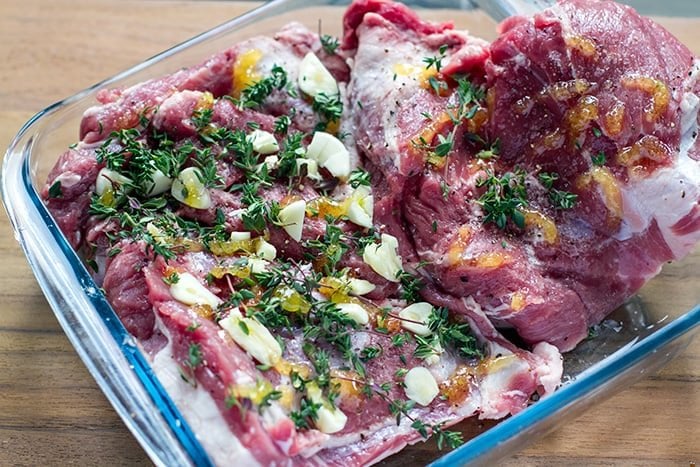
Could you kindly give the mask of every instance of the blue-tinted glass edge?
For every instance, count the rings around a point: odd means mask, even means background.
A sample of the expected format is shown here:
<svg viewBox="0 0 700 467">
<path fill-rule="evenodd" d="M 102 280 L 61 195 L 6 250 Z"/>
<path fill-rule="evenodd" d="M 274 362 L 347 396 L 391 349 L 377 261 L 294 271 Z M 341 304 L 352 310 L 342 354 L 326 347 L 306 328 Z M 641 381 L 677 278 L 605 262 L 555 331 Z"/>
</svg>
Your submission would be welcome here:
<svg viewBox="0 0 700 467">
<path fill-rule="evenodd" d="M 108 330 L 150 397 L 168 424 L 173 433 L 196 465 L 204 467 L 213 467 L 213 463 L 181 413 L 158 380 L 146 358 L 138 348 L 132 344 L 133 338 L 127 331 L 103 294 L 89 295 L 91 300 L 100 316 L 101 320 Z M 65 237 L 56 224 L 32 184 L 29 166 L 29 159 L 24 159 L 22 166 L 22 177 L 24 186 L 31 200 L 57 244 L 66 256 L 77 278 L 81 283 L 90 285 L 98 289 L 93 279 L 68 243 Z"/>
</svg>

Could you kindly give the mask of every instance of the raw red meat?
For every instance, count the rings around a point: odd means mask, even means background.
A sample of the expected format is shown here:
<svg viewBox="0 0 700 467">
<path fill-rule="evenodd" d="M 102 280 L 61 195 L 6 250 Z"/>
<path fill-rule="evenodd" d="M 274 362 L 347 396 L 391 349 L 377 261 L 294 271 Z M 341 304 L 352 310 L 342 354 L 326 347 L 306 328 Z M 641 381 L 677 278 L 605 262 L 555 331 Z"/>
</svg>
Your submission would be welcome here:
<svg viewBox="0 0 700 467">
<path fill-rule="evenodd" d="M 60 157 L 41 194 L 69 243 L 91 260 L 95 278 L 125 326 L 153 361 L 153 368 L 217 464 L 360 465 L 373 463 L 434 432 L 446 440 L 445 428 L 467 417 L 498 419 L 525 409 L 534 397 L 552 393 L 562 380 L 561 351 L 571 350 L 598 323 L 658 271 L 664 262 L 682 257 L 700 238 L 700 146 L 697 142 L 700 66 L 690 52 L 658 25 L 611 1 L 564 0 L 533 18 L 511 18 L 500 25 L 500 36 L 492 45 L 448 24 L 427 23 L 404 5 L 384 0 L 357 0 L 346 10 L 342 44 L 337 51 L 323 50 L 319 36 L 293 22 L 274 36 L 247 40 L 196 66 L 125 89 L 100 92 L 98 105 L 85 111 L 78 144 Z M 184 152 L 179 169 L 197 168 L 210 205 L 185 204 L 191 186 L 156 198 L 123 190 L 118 201 L 94 195 L 102 158 L 120 154 L 118 171 L 130 167 L 142 147 Z M 352 196 L 363 182 L 347 176 L 331 177 L 331 167 L 307 157 L 314 133 L 321 128 L 342 138 L 350 168 L 361 165 L 370 172 L 374 209 L 371 230 L 350 218 Z M 297 87 L 301 64 L 312 51 L 338 85 L 337 102 L 320 102 Z M 277 142 L 298 146 L 287 175 L 276 175 L 285 147 L 256 153 L 246 135 L 254 129 L 265 132 Z M 286 83 L 266 90 L 260 102 L 241 104 L 241 93 L 270 74 L 276 65 L 285 70 Z M 422 404 L 408 394 L 407 371 L 421 368 L 439 389 Z M 262 327 L 281 354 L 269 365 L 242 336 L 263 334 Z M 293 238 L 279 211 L 304 201 L 300 237 Z M 390 244 L 395 236 L 399 258 L 385 253 L 378 267 L 366 255 Z M 425 320 L 400 315 L 413 304 L 426 304 L 430 314 Z M 136 132 L 127 155 L 112 131 Z M 365 311 L 355 321 L 339 312 L 339 305 L 354 305 Z M 515 346 L 500 331 L 513 327 L 527 347 Z M 318 108 L 327 105 L 343 115 L 327 123 Z M 130 211 L 123 217 L 108 214 L 111 201 Z M 370 290 L 351 294 L 351 280 Z M 389 274 L 381 268 L 396 261 L 402 266 Z M 321 410 L 336 425 L 322 427 Z M 254 212 L 264 226 L 251 227 Z M 178 281 L 190 281 L 185 291 L 177 289 Z M 312 399 L 314 385 L 324 400 Z M 204 180 L 213 169 L 219 180 Z"/>
</svg>

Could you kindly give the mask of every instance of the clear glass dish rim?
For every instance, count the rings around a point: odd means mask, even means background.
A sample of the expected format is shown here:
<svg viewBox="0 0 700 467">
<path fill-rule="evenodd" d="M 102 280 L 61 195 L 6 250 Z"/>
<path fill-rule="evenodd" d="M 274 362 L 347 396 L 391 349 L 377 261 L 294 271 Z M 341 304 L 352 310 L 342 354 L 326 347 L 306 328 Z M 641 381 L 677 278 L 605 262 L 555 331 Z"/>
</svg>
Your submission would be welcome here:
<svg viewBox="0 0 700 467">
<path fill-rule="evenodd" d="M 430 465 L 437 466 L 462 465 L 477 462 L 493 450 L 525 429 L 534 427 L 555 417 L 584 396 L 613 381 L 647 357 L 700 327 L 700 303 L 643 339 L 637 340 L 618 350 L 565 384 L 554 393 L 473 438 L 459 448 L 437 459 Z M 18 217 L 14 207 L 16 193 L 9 193 L 6 180 L 10 178 L 21 179 L 22 195 L 27 196 L 31 206 L 45 223 L 42 227 L 46 228 L 60 249 L 75 275 L 74 279 L 81 284 L 96 286 L 85 267 L 53 221 L 31 180 L 30 165 L 31 152 L 25 151 L 18 146 L 38 123 L 63 107 L 80 100 L 89 94 L 151 66 L 166 58 L 217 35 L 245 27 L 249 21 L 284 12 L 287 5 L 304 7 L 336 5 L 331 1 L 273 0 L 160 53 L 134 66 L 47 107 L 30 118 L 21 128 L 8 147 L 3 163 L 0 184 L 2 199 L 11 221 L 14 232 L 28 259 L 34 251 L 20 233 L 24 221 Z M 145 356 L 131 343 L 130 336 L 103 295 L 85 293 L 93 306 L 100 310 L 99 317 L 135 373 L 140 383 L 159 410 L 181 446 L 196 465 L 212 465 L 208 455 L 201 446 L 177 408 L 155 376 Z M 128 414 L 118 410 L 120 416 L 155 463 L 165 465 L 164 461 L 139 427 L 135 426 Z M 128 398 L 129 394 L 116 394 L 105 391 L 92 363 L 93 355 L 78 353 L 114 407 L 116 395 Z M 47 286 L 41 278 L 35 264 L 30 260 L 30 265 L 43 291 L 48 297 Z M 65 330 L 65 323 L 61 318 L 64 311 L 51 302 L 51 306 Z M 19 151 L 22 157 L 21 161 L 9 161 Z M 170 446 L 157 446 L 165 450 Z"/>
</svg>

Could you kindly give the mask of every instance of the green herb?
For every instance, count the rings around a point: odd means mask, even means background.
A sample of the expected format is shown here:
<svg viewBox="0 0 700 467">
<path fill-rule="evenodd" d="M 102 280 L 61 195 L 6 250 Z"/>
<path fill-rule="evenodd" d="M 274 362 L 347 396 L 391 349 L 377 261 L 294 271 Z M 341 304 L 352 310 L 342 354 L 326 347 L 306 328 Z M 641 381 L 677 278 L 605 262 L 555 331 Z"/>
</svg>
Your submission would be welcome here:
<svg viewBox="0 0 700 467">
<path fill-rule="evenodd" d="M 595 127 L 593 127 L 592 131 L 595 137 L 597 138 L 601 136 L 602 134 L 601 130 L 599 128 Z"/>
<path fill-rule="evenodd" d="M 268 203 L 256 193 L 260 185 L 256 183 L 247 183 L 242 186 L 242 200 L 247 206 L 246 210 L 240 215 L 245 229 L 249 231 L 262 232 L 266 227 L 268 221 L 275 223 L 278 221 L 279 205 L 273 201 Z"/>
<path fill-rule="evenodd" d="M 281 115 L 275 119 L 274 126 L 274 133 L 286 134 L 292 121 L 290 115 Z"/>
<path fill-rule="evenodd" d="M 606 161 L 606 157 L 604 152 L 600 151 L 598 154 L 591 156 L 591 160 L 593 164 L 597 166 L 601 166 L 605 165 Z"/>
<path fill-rule="evenodd" d="M 202 109 L 195 109 L 191 118 L 191 120 L 198 132 L 202 131 L 211 123 L 213 114 L 213 108 L 204 108 Z"/>
<path fill-rule="evenodd" d="M 327 34 L 323 34 L 320 38 L 321 44 L 323 49 L 326 53 L 330 55 L 335 55 L 336 51 L 340 44 L 338 38 L 331 36 Z"/>
<path fill-rule="evenodd" d="M 349 248 L 344 236 L 343 232 L 338 226 L 334 224 L 332 219 L 327 219 L 325 232 L 323 238 L 319 239 L 306 241 L 305 246 L 310 249 L 318 250 L 319 254 L 314 257 L 319 257 L 323 259 L 323 270 L 326 275 L 332 275 L 335 270 L 338 263 Z"/>
<path fill-rule="evenodd" d="M 438 143 L 433 149 L 434 154 L 440 157 L 444 157 L 448 155 L 451 150 L 452 150 L 454 142 L 454 133 L 450 132 L 446 137 L 440 134 L 438 136 Z"/>
<path fill-rule="evenodd" d="M 397 273 L 397 277 L 401 285 L 401 297 L 409 303 L 413 303 L 419 300 L 420 298 L 419 292 L 425 285 L 421 279 L 403 270 Z"/>
<path fill-rule="evenodd" d="M 252 108 L 259 107 L 267 97 L 271 95 L 274 91 L 283 89 L 287 83 L 287 74 L 284 69 L 274 64 L 271 70 L 271 75 L 258 81 L 242 90 L 239 102 L 240 107 L 245 108 Z"/>
<path fill-rule="evenodd" d="M 50 187 L 48 193 L 49 198 L 60 198 L 63 196 L 61 186 L 61 181 L 57 179 Z"/>
<path fill-rule="evenodd" d="M 408 336 L 404 333 L 398 333 L 393 335 L 391 339 L 392 345 L 392 346 L 397 347 L 401 347 L 407 342 L 408 338 Z"/>
<path fill-rule="evenodd" d="M 578 197 L 576 194 L 562 190 L 552 189 L 549 193 L 550 200 L 556 209 L 572 209 L 576 204 Z"/>
<path fill-rule="evenodd" d="M 507 172 L 498 178 L 491 170 L 487 170 L 487 177 L 477 180 L 477 187 L 486 187 L 486 192 L 482 194 L 477 202 L 481 205 L 485 213 L 483 223 L 493 222 L 499 229 L 504 229 L 510 219 L 518 228 L 524 228 L 524 216 L 519 208 L 528 205 L 524 171 L 516 168 L 514 172 Z"/>
<path fill-rule="evenodd" d="M 451 347 L 455 349 L 459 355 L 465 358 L 483 358 L 483 352 L 467 323 L 457 323 L 449 321 L 449 312 L 445 307 L 433 308 L 427 322 L 428 326 L 440 342 L 443 347 Z"/>
<path fill-rule="evenodd" d="M 218 173 L 218 171 L 215 158 L 210 148 L 205 148 L 203 149 L 195 149 L 193 161 L 195 165 L 199 170 L 198 176 L 199 180 L 204 186 L 208 188 L 220 186 L 223 181 Z"/>
<path fill-rule="evenodd" d="M 435 94 L 439 96 L 443 94 L 444 92 L 448 90 L 448 86 L 446 82 L 439 79 L 434 76 L 430 76 L 428 79 L 428 83 Z"/>
<path fill-rule="evenodd" d="M 264 395 L 260 402 L 258 406 L 259 410 L 265 407 L 270 406 L 272 401 L 282 399 L 282 392 L 278 390 L 272 390 Z"/>
<path fill-rule="evenodd" d="M 305 342 L 302 346 L 302 349 L 313 365 L 316 373 L 316 377 L 315 382 L 320 389 L 327 388 L 330 384 L 330 357 L 327 351 L 317 348 L 309 342 Z"/>
<path fill-rule="evenodd" d="M 348 182 L 354 189 L 361 185 L 366 186 L 371 186 L 370 177 L 370 173 L 361 168 L 355 168 L 351 173 L 349 177 Z"/>
<path fill-rule="evenodd" d="M 400 425 L 401 420 L 403 416 L 405 416 L 412 419 L 408 414 L 415 405 L 415 401 L 411 400 L 389 400 L 389 410 L 392 415 L 396 417 L 396 422 L 397 426 Z"/>
<path fill-rule="evenodd" d="M 86 259 L 86 263 L 95 273 L 99 272 L 99 267 L 95 259 L 88 259 L 87 261 Z"/>
<path fill-rule="evenodd" d="M 290 412 L 289 417 L 294 422 L 296 429 L 308 429 L 311 427 L 310 422 L 318 418 L 318 411 L 323 405 L 310 401 L 307 397 L 302 397 L 300 403 L 300 407 L 299 411 L 294 411 Z"/>
<path fill-rule="evenodd" d="M 237 290 L 231 292 L 229 296 L 222 306 L 222 308 L 238 307 L 242 302 L 255 298 L 255 294 L 251 291 L 247 289 L 243 289 Z"/>
<path fill-rule="evenodd" d="M 225 405 L 227 409 L 237 408 L 243 412 L 246 410 L 240 400 L 234 395 L 233 391 L 229 391 L 224 400 Z"/>
<path fill-rule="evenodd" d="M 254 305 L 248 309 L 256 320 L 269 329 L 288 329 L 292 327 L 292 322 L 288 313 L 281 308 L 280 301 L 277 297 L 264 296 Z"/>
<path fill-rule="evenodd" d="M 372 359 L 377 357 L 377 356 L 381 355 L 382 351 L 380 347 L 373 346 L 369 346 L 362 349 L 360 353 L 360 359 L 365 362 Z"/>
<path fill-rule="evenodd" d="M 249 335 L 250 333 L 250 331 L 246 322 L 242 320 L 239 320 L 238 323 L 239 327 L 245 335 Z"/>
<path fill-rule="evenodd" d="M 197 384 L 194 374 L 194 370 L 203 363 L 203 358 L 201 354 L 201 350 L 200 345 L 196 343 L 189 344 L 188 352 L 188 356 L 186 362 L 185 360 L 186 373 L 180 372 L 181 377 L 187 382 L 196 388 Z"/>
<path fill-rule="evenodd" d="M 414 339 L 416 343 L 413 354 L 417 358 L 424 359 L 441 354 L 440 343 L 437 335 L 431 334 L 433 335 L 425 336 L 415 335 Z"/>
<path fill-rule="evenodd" d="M 450 449 L 454 449 L 462 445 L 464 441 L 462 433 L 455 431 L 448 430 L 444 430 L 443 425 L 445 424 L 436 424 L 431 427 L 433 436 L 437 437 L 437 445 L 439 450 L 442 450 L 444 446 Z"/>
<path fill-rule="evenodd" d="M 276 171 L 278 177 L 290 177 L 298 175 L 297 159 L 304 154 L 303 143 L 304 134 L 298 132 L 290 135 L 284 140 L 278 153 L 278 157 L 279 159 Z"/>
<path fill-rule="evenodd" d="M 422 420 L 416 419 L 411 425 L 411 427 L 415 430 L 425 439 L 429 438 L 428 431 L 428 425 L 426 425 Z"/>
<path fill-rule="evenodd" d="M 450 185 L 446 183 L 443 179 L 440 182 L 440 187 L 443 199 L 447 201 L 449 196 L 450 190 Z"/>
<path fill-rule="evenodd" d="M 446 52 L 449 46 L 445 44 L 440 46 L 438 51 L 438 55 L 430 57 L 424 57 L 422 61 L 426 64 L 426 69 L 430 69 L 431 67 L 435 68 L 437 72 L 440 72 L 442 67 L 442 62 L 446 57 Z"/>
<path fill-rule="evenodd" d="M 315 96 L 312 105 L 313 111 L 317 113 L 322 120 L 316 130 L 325 130 L 329 123 L 337 122 L 341 117 L 343 110 L 343 105 L 339 93 L 329 95 L 323 92 L 321 92 Z"/>
<path fill-rule="evenodd" d="M 421 138 L 417 147 L 432 149 L 433 154 L 438 157 L 446 157 L 453 149 L 457 132 L 463 121 L 473 118 L 480 107 L 479 101 L 484 99 L 485 95 L 483 88 L 475 86 L 472 82 L 465 78 L 459 78 L 457 81 L 457 87 L 456 91 L 458 99 L 458 104 L 450 109 L 451 110 L 448 114 L 454 125 L 451 131 L 446 136 L 439 134 L 437 144 L 431 148 L 427 142 Z M 431 76 L 428 81 L 431 87 L 437 95 L 442 95 L 442 93 L 448 89 L 447 83 Z M 476 154 L 478 158 L 485 159 L 495 157 L 498 153 L 499 143 L 497 139 L 488 150 L 483 150 Z"/>
<path fill-rule="evenodd" d="M 489 160 L 497 158 L 499 154 L 500 150 L 500 140 L 496 139 L 491 145 L 489 149 L 485 149 L 478 152 L 475 157 L 482 160 Z"/>
<path fill-rule="evenodd" d="M 558 174 L 554 172 L 550 173 L 544 172 L 538 173 L 538 178 L 543 187 L 548 190 L 552 188 L 554 181 L 558 180 L 559 178 Z"/>
<path fill-rule="evenodd" d="M 109 257 L 113 257 L 117 255 L 122 252 L 121 248 L 117 247 L 115 247 L 108 250 L 107 255 Z"/>
<path fill-rule="evenodd" d="M 177 272 L 172 272 L 172 273 L 165 277 L 163 277 L 163 282 L 169 285 L 172 285 L 178 283 L 180 278 Z"/>
</svg>

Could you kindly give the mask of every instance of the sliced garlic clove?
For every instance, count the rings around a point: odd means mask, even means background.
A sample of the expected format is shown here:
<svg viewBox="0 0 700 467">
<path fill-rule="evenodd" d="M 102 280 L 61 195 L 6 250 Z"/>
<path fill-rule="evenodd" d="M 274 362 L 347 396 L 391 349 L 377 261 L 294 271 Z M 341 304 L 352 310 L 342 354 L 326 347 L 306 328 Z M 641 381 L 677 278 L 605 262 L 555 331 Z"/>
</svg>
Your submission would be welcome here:
<svg viewBox="0 0 700 467">
<path fill-rule="evenodd" d="M 170 285 L 170 292 L 174 299 L 186 305 L 207 305 L 214 309 L 223 301 L 202 284 L 198 279 L 188 272 L 179 273 L 177 281 Z"/>
<path fill-rule="evenodd" d="M 277 168 L 279 164 L 279 158 L 278 156 L 273 155 L 271 156 L 266 156 L 263 163 L 268 167 L 268 170 L 272 170 Z"/>
<path fill-rule="evenodd" d="M 361 305 L 354 303 L 339 303 L 335 305 L 342 313 L 360 325 L 366 325 L 369 321 L 369 316 L 366 310 Z"/>
<path fill-rule="evenodd" d="M 317 131 L 313 135 L 312 140 L 307 149 L 306 155 L 309 159 L 316 160 L 319 166 L 325 168 L 335 177 L 345 179 L 350 175 L 350 156 L 348 150 L 340 140 L 329 133 Z"/>
<path fill-rule="evenodd" d="M 432 332 L 427 325 L 428 319 L 434 307 L 429 303 L 425 302 L 418 302 L 408 306 L 399 312 L 399 317 L 402 318 L 401 325 L 403 328 L 421 336 L 426 336 L 431 334 Z"/>
<path fill-rule="evenodd" d="M 171 193 L 174 198 L 186 205 L 196 209 L 208 209 L 212 203 L 210 195 L 208 190 L 202 182 L 202 175 L 200 170 L 194 167 L 190 167 L 181 171 L 171 186 Z"/>
<path fill-rule="evenodd" d="M 374 203 L 370 188 L 366 186 L 358 186 L 350 196 L 350 203 L 346 215 L 350 221 L 360 226 L 367 228 L 372 228 L 373 211 Z"/>
<path fill-rule="evenodd" d="M 306 175 L 313 180 L 321 180 L 321 176 L 318 170 L 318 165 L 317 161 L 312 159 L 298 158 L 296 161 L 297 169 L 297 173 L 301 173 L 301 168 L 306 165 Z"/>
<path fill-rule="evenodd" d="M 328 402 L 323 399 L 321 390 L 313 383 L 307 384 L 307 394 L 311 402 L 322 405 L 317 411 L 317 416 L 315 424 L 319 431 L 328 434 L 336 433 L 342 430 L 345 426 L 347 422 L 347 416 L 337 407 L 332 407 Z"/>
<path fill-rule="evenodd" d="M 321 93 L 331 96 L 338 94 L 339 91 L 337 82 L 333 76 L 313 52 L 308 52 L 299 65 L 298 82 L 299 88 L 307 95 L 314 97 Z"/>
<path fill-rule="evenodd" d="M 97 176 L 95 188 L 95 193 L 101 196 L 107 191 L 114 191 L 114 185 L 121 186 L 132 182 L 129 178 L 116 171 L 104 167 L 99 172 Z"/>
<path fill-rule="evenodd" d="M 160 170 L 156 168 L 151 174 L 150 178 L 145 182 L 143 188 L 149 197 L 156 196 L 167 192 L 171 187 L 174 180 L 167 176 Z"/>
<path fill-rule="evenodd" d="M 394 236 L 387 234 L 381 234 L 381 244 L 373 244 L 366 247 L 363 254 L 363 261 L 367 264 L 377 273 L 386 279 L 392 282 L 399 282 L 397 275 L 402 269 L 402 263 L 401 258 L 398 254 L 398 241 Z"/>
<path fill-rule="evenodd" d="M 151 221 L 146 226 L 146 230 L 149 235 L 153 238 L 154 242 L 160 245 L 168 245 L 168 238 L 163 231 L 163 230 L 154 225 Z"/>
<path fill-rule="evenodd" d="M 298 200 L 291 203 L 280 210 L 278 217 L 283 229 L 297 242 L 301 240 L 306 208 L 306 202 L 303 200 Z"/>
<path fill-rule="evenodd" d="M 245 241 L 250 240 L 251 236 L 251 232 L 241 231 L 235 231 L 230 233 L 230 240 L 233 241 Z"/>
<path fill-rule="evenodd" d="M 243 317 L 238 313 L 232 313 L 227 317 L 219 321 L 219 325 L 230 335 L 232 339 L 250 355 L 259 362 L 264 365 L 272 366 L 276 364 L 280 361 L 282 354 L 282 349 L 277 341 L 267 328 L 256 320 L 251 318 Z"/>
<path fill-rule="evenodd" d="M 429 366 L 435 365 L 440 362 L 441 356 L 444 352 L 444 349 L 440 343 L 436 342 L 432 349 L 433 351 L 422 359 L 424 363 Z"/>
<path fill-rule="evenodd" d="M 256 274 L 267 272 L 269 269 L 270 262 L 266 260 L 261 258 L 253 257 L 248 257 L 247 259 L 248 263 L 248 267 L 251 273 Z"/>
<path fill-rule="evenodd" d="M 251 143 L 254 151 L 260 154 L 266 155 L 275 153 L 279 151 L 279 145 L 275 137 L 272 133 L 262 130 L 257 129 L 246 136 L 247 141 Z"/>
<path fill-rule="evenodd" d="M 347 281 L 349 288 L 349 294 L 356 296 L 360 296 L 365 295 L 373 291 L 377 287 L 369 281 L 362 279 L 352 278 L 348 278 Z"/>
<path fill-rule="evenodd" d="M 415 367 L 408 371 L 404 378 L 405 393 L 408 398 L 423 406 L 428 406 L 440 392 L 436 381 L 430 371 L 423 367 Z"/>
<path fill-rule="evenodd" d="M 263 259 L 270 261 L 274 260 L 276 257 L 277 251 L 274 245 L 271 244 L 261 237 L 257 238 L 256 252 L 255 252 L 257 256 Z"/>
<path fill-rule="evenodd" d="M 333 408 L 323 404 L 317 411 L 317 418 L 315 422 L 317 428 L 322 432 L 328 434 L 336 433 L 342 430 L 345 426 L 347 422 L 347 416 L 338 408 Z"/>
</svg>

